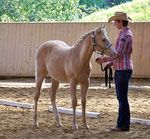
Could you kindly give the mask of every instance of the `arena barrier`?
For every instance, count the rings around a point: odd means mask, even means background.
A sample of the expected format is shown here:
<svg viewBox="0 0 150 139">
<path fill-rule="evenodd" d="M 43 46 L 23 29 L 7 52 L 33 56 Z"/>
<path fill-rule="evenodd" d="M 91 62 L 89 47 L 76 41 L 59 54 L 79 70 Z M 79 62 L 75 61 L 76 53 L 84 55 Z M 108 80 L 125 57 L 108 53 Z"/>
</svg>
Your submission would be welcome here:
<svg viewBox="0 0 150 139">
<path fill-rule="evenodd" d="M 34 105 L 29 103 L 25 103 L 12 101 L 4 100 L 0 99 L 0 105 L 14 106 L 17 107 L 29 109 L 34 109 Z M 130 122 L 133 123 L 138 123 L 144 125 L 149 125 L 150 127 L 150 120 L 135 118 L 131 117 Z M 66 114 L 72 114 L 73 112 L 73 110 L 71 109 L 59 107 L 57 107 L 58 112 Z M 94 112 L 88 112 L 87 110 L 86 115 L 87 117 L 96 118 L 100 118 L 100 113 Z M 81 116 L 82 112 L 81 110 L 76 110 L 76 115 Z M 51 112 L 53 111 L 53 110 L 51 106 L 49 108 L 50 113 Z"/>
</svg>

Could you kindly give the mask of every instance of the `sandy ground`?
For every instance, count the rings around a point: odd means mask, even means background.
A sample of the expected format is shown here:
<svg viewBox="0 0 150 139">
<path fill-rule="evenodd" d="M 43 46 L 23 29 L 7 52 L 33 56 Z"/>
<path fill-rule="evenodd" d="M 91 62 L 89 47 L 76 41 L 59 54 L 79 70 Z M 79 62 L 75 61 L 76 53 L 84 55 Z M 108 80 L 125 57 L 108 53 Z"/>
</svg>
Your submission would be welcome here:
<svg viewBox="0 0 150 139">
<path fill-rule="evenodd" d="M 101 113 L 101 117 L 96 119 L 87 117 L 87 122 L 90 127 L 89 131 L 83 128 L 82 124 L 81 117 L 77 115 L 77 123 L 80 130 L 74 131 L 72 129 L 72 115 L 60 114 L 60 116 L 64 127 L 62 128 L 57 127 L 53 114 L 54 113 L 49 112 L 49 107 L 51 104 L 49 97 L 49 90 L 50 84 L 46 83 L 44 88 L 41 92 L 41 95 L 39 100 L 38 115 L 39 124 L 40 128 L 38 129 L 33 128 L 33 109 L 28 109 L 20 108 L 9 106 L 0 105 L 0 139 L 58 139 L 62 138 L 69 139 L 87 139 L 85 138 L 94 139 L 114 139 L 118 139 L 122 138 L 131 139 L 150 139 L 150 126 L 146 125 L 142 125 L 137 123 L 131 123 L 131 132 L 113 133 L 108 130 L 116 125 L 118 110 L 118 104 L 115 93 L 114 84 L 111 89 L 104 86 L 103 81 L 97 80 L 93 80 L 88 90 L 87 97 L 87 111 L 96 112 Z M 150 119 L 150 82 L 146 80 L 133 80 L 130 87 L 129 94 L 129 100 L 131 112 L 131 117 L 146 119 Z M 33 103 L 33 99 L 34 87 L 35 85 L 31 79 L 22 79 L 14 80 L 0 80 L 0 99 L 21 102 L 29 103 Z M 71 102 L 68 84 L 61 84 L 57 93 L 57 98 L 56 102 L 58 107 L 71 108 Z M 78 86 L 77 92 L 78 104 L 77 109 L 81 109 L 80 94 L 80 89 Z"/>
</svg>

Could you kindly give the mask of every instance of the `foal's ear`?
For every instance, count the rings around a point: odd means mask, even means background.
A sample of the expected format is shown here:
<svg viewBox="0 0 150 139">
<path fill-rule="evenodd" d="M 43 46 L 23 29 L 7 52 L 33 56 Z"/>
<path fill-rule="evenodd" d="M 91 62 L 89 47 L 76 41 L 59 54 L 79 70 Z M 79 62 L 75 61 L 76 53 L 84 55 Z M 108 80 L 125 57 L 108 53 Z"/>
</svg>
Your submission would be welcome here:
<svg viewBox="0 0 150 139">
<path fill-rule="evenodd" d="M 103 29 L 106 29 L 106 25 L 103 25 Z"/>
<path fill-rule="evenodd" d="M 102 29 L 106 29 L 106 25 L 101 25 L 100 29 L 101 27 L 101 31 Z"/>
<path fill-rule="evenodd" d="M 105 25 L 101 25 L 99 29 L 99 32 L 107 28 L 106 27 Z"/>
</svg>

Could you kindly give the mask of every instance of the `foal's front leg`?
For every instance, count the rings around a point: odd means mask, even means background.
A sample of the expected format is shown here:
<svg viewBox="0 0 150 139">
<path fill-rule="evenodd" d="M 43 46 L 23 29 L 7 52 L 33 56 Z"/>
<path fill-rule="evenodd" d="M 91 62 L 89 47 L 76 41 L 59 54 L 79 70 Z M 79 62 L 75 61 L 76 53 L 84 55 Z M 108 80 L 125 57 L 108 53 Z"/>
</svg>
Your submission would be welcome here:
<svg viewBox="0 0 150 139">
<path fill-rule="evenodd" d="M 77 130 L 78 128 L 77 124 L 76 123 L 76 110 L 77 102 L 76 93 L 76 89 L 77 83 L 75 81 L 71 81 L 70 84 L 70 90 L 72 102 L 73 114 L 72 122 L 73 126 L 72 128 L 73 130 Z"/>
<path fill-rule="evenodd" d="M 81 96 L 82 110 L 82 120 L 83 124 L 86 129 L 89 129 L 89 127 L 86 122 L 86 96 L 87 90 L 89 86 L 89 80 L 83 84 L 81 84 Z"/>
</svg>

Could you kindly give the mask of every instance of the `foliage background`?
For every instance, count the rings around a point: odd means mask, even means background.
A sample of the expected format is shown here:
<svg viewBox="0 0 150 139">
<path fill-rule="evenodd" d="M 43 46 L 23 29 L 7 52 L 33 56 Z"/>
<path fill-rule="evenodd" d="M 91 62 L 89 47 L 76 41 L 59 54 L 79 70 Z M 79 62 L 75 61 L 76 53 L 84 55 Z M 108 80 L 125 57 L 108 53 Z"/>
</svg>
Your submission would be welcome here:
<svg viewBox="0 0 150 139">
<path fill-rule="evenodd" d="M 79 1 L 77 0 L 0 0 L 0 21 L 5 21 L 10 22 L 8 21 L 21 22 L 36 21 L 71 21 L 79 19 L 79 17 L 81 14 L 82 13 L 78 6 Z"/>
<path fill-rule="evenodd" d="M 123 11 L 127 13 L 134 21 L 150 21 L 150 0 L 0 0 L 0 22 L 40 22 L 61 21 L 105 21 L 117 11 Z"/>
<path fill-rule="evenodd" d="M 131 17 L 133 21 L 150 21 L 150 0 L 133 0 L 135 1 L 125 3 L 117 6 L 115 6 L 106 10 L 105 9 L 101 9 L 98 11 L 93 13 L 93 14 L 86 16 L 82 18 L 82 21 L 108 21 L 109 17 L 110 17 L 117 11 L 122 11 L 127 13 L 129 17 Z"/>
</svg>

